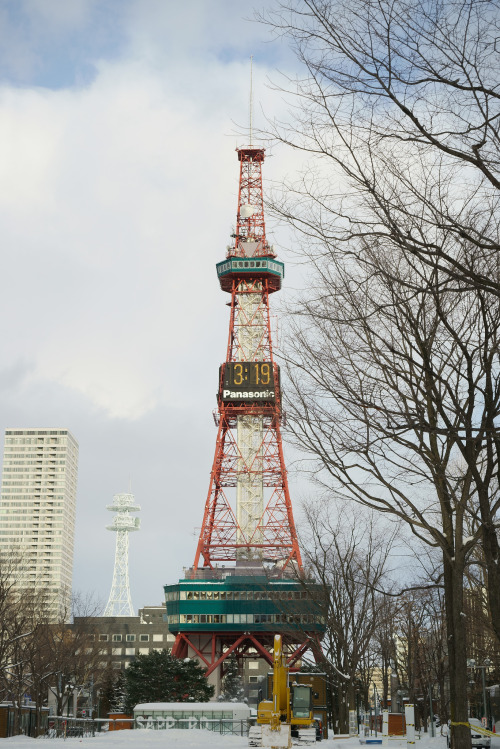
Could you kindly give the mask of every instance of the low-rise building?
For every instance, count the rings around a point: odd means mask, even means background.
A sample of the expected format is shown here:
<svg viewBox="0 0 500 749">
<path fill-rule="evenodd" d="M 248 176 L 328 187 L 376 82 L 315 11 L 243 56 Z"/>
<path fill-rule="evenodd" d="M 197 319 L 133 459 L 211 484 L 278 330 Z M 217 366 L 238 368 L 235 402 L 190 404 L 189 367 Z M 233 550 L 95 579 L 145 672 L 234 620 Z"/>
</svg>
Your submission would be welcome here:
<svg viewBox="0 0 500 749">
<path fill-rule="evenodd" d="M 93 635 L 98 641 L 102 659 L 99 665 L 104 669 L 111 662 L 113 668 L 117 670 L 124 670 L 139 655 L 146 655 L 155 650 L 171 650 L 176 637 L 170 633 L 165 618 L 165 606 L 160 604 L 155 606 L 145 606 L 138 611 L 138 616 L 114 617 L 96 617 L 91 620 Z M 80 619 L 75 616 L 75 626 Z"/>
<path fill-rule="evenodd" d="M 76 617 L 72 626 L 77 627 L 84 621 L 90 632 L 90 636 L 98 644 L 101 658 L 98 665 L 103 670 L 111 664 L 116 671 L 125 670 L 138 655 L 146 655 L 155 650 L 171 650 L 175 641 L 175 635 L 170 632 L 166 619 L 166 609 L 164 604 L 140 608 L 137 616 L 109 617 Z M 269 668 L 268 662 L 261 658 L 255 648 L 248 648 L 242 661 L 242 678 L 246 698 L 251 705 L 256 705 L 266 692 L 265 682 Z"/>
</svg>

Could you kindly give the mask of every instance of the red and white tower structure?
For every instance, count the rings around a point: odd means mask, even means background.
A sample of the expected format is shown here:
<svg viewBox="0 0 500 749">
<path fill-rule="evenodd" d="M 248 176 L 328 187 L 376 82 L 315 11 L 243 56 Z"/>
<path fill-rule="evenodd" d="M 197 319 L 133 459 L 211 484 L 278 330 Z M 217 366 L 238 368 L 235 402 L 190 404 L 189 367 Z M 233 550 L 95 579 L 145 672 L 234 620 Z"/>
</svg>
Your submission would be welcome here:
<svg viewBox="0 0 500 749">
<path fill-rule="evenodd" d="M 226 362 L 220 368 L 218 399 L 218 432 L 207 500 L 193 568 L 213 568 L 215 563 L 249 561 L 279 564 L 283 570 L 291 566 L 301 569 L 301 560 L 290 498 L 281 437 L 281 400 L 279 368 L 275 362 L 271 335 L 269 295 L 280 289 L 285 270 L 266 239 L 262 184 L 263 147 L 248 146 L 237 149 L 240 168 L 238 203 L 234 244 L 228 248 L 227 259 L 216 266 L 221 288 L 232 296 Z"/>
<path fill-rule="evenodd" d="M 237 149 L 240 170 L 236 229 L 225 259 L 217 264 L 217 273 L 222 290 L 230 295 L 230 317 L 226 358 L 219 371 L 216 420 L 218 430 L 207 498 L 193 566 L 177 584 L 165 586 L 168 627 L 177 637 L 171 653 L 177 657 L 196 657 L 206 668 L 207 677 L 219 688 L 226 658 L 233 653 L 240 659 L 259 657 L 271 664 L 274 635 L 281 632 L 290 667 L 294 667 L 311 644 L 317 643 L 325 628 L 317 602 L 319 591 L 310 585 L 305 589 L 301 581 L 302 565 L 289 491 L 281 437 L 282 405 L 279 367 L 275 361 L 271 333 L 269 296 L 280 289 L 284 275 L 284 264 L 278 260 L 266 237 L 262 185 L 263 148 L 251 145 Z"/>
</svg>

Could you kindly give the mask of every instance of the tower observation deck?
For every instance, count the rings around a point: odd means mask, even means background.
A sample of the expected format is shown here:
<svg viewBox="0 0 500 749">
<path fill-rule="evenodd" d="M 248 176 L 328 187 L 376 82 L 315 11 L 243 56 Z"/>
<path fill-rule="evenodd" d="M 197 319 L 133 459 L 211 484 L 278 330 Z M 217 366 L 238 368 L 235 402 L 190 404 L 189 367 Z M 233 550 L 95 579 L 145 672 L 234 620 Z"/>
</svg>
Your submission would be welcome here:
<svg viewBox="0 0 500 749">
<path fill-rule="evenodd" d="M 284 461 L 281 432 L 282 416 L 280 371 L 274 357 L 271 333 L 269 295 L 280 290 L 284 276 L 284 265 L 266 239 L 262 184 L 263 148 L 253 145 L 237 148 L 240 170 L 236 228 L 225 259 L 215 265 L 221 289 L 231 295 L 229 329 L 225 361 L 219 369 L 216 422 L 218 430 L 207 498 L 193 566 L 177 584 L 165 586 L 168 626 L 177 638 L 171 654 L 180 657 L 197 656 L 217 684 L 223 673 L 225 659 L 233 652 L 240 659 L 252 652 L 272 663 L 272 651 L 275 632 L 281 633 L 291 666 L 321 635 L 324 629 L 313 585 L 304 586 L 302 565 Z"/>
</svg>

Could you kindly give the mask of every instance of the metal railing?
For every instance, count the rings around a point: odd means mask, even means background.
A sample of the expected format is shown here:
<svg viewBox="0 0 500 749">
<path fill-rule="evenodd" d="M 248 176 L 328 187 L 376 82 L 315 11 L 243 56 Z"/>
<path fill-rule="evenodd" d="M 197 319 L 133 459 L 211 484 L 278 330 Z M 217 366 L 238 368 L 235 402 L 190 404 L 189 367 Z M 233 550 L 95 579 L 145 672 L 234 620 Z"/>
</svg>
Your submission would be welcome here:
<svg viewBox="0 0 500 749">
<path fill-rule="evenodd" d="M 43 738 L 63 738 L 76 737 L 80 738 L 87 737 L 93 737 L 97 733 L 101 731 L 104 725 L 110 722 L 103 719 L 77 718 L 57 716 L 50 716 L 48 720 L 48 726 Z"/>
</svg>

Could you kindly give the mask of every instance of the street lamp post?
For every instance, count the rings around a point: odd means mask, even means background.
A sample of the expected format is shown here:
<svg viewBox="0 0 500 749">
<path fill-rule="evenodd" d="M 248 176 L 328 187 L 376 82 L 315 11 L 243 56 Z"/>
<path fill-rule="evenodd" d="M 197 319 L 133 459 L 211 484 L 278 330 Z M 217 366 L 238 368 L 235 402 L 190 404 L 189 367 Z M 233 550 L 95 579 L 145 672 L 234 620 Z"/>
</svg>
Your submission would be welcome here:
<svg viewBox="0 0 500 749">
<path fill-rule="evenodd" d="M 89 717 L 93 719 L 93 714 L 94 702 L 93 698 L 94 686 L 94 678 L 93 673 L 90 678 L 89 693 Z"/>
<path fill-rule="evenodd" d="M 73 692 L 74 686 L 70 683 L 68 683 L 65 688 L 67 696 L 67 716 L 69 719 L 70 713 L 70 698 Z"/>
<path fill-rule="evenodd" d="M 434 717 L 433 708 L 432 689 L 432 685 L 429 685 L 429 699 L 430 717 L 430 721 L 429 728 L 430 726 L 431 737 L 434 738 L 435 736 L 435 732 Z"/>
<path fill-rule="evenodd" d="M 490 667 L 492 662 L 489 658 L 485 658 L 483 665 L 477 664 L 476 663 L 475 659 L 468 659 L 467 664 L 468 668 L 476 668 L 481 669 L 482 684 L 483 706 L 483 716 L 488 723 L 487 697 L 486 699 L 486 685 L 485 670 Z"/>
</svg>

